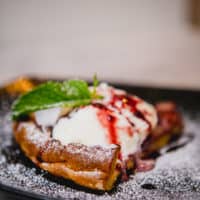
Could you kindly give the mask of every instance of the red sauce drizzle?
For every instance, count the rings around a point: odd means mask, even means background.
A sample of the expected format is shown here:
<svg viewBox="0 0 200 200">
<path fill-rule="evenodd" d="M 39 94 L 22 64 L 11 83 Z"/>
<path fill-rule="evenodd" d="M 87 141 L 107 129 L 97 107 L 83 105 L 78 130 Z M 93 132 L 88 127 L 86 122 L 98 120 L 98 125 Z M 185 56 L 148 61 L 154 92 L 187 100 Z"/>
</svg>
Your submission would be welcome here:
<svg viewBox="0 0 200 200">
<path fill-rule="evenodd" d="M 145 116 L 149 114 L 149 113 L 146 112 L 148 111 L 141 112 L 141 111 L 137 109 L 137 104 L 142 102 L 142 100 L 137 98 L 135 98 L 127 94 L 119 95 L 113 93 L 113 95 L 112 99 L 110 103 L 112 106 L 116 108 L 120 111 L 120 108 L 124 108 L 128 107 L 132 113 L 133 113 L 139 118 L 146 122 L 148 125 L 150 131 L 152 127 L 151 128 L 151 123 L 147 120 Z M 121 106 L 116 105 L 116 102 L 119 102 L 117 101 L 121 102 Z M 133 127 L 135 125 L 131 123 Z M 130 122 L 130 121 L 128 118 L 127 120 Z"/>
<path fill-rule="evenodd" d="M 112 100 L 111 100 L 110 104 L 114 107 L 118 108 L 118 109 L 120 108 L 116 105 L 116 101 L 117 103 L 118 101 L 122 103 L 121 106 L 123 108 L 127 107 L 128 105 L 130 108 L 132 113 L 133 111 L 133 113 L 137 110 L 136 106 L 139 102 L 143 101 L 142 100 L 134 98 L 126 94 L 121 95 L 113 94 Z"/>
<path fill-rule="evenodd" d="M 150 122 L 146 119 L 145 114 L 145 113 L 140 112 L 142 111 L 137 110 L 135 113 L 136 116 L 144 121 L 146 121 L 146 122 L 148 125 L 148 130 L 151 130 L 152 127 Z"/>
<path fill-rule="evenodd" d="M 111 110 L 110 110 L 105 106 L 99 103 L 95 103 L 92 105 L 98 108 L 99 108 L 97 114 L 97 115 L 99 119 L 99 120 L 103 126 L 104 127 L 108 130 L 108 134 L 109 140 L 111 144 L 119 144 L 117 132 L 116 126 L 117 118 L 113 115 Z"/>
<path fill-rule="evenodd" d="M 93 103 L 92 105 L 97 108 L 98 108 L 97 115 L 98 118 L 103 127 L 108 130 L 108 137 L 110 144 L 120 144 L 120 141 L 118 140 L 117 127 L 116 128 L 117 118 L 113 115 L 113 111 L 111 110 L 106 106 L 100 103 Z M 149 121 L 146 119 L 145 115 L 147 115 L 147 114 L 144 110 L 144 113 L 137 109 L 137 104 L 141 102 L 142 102 L 142 100 L 137 98 L 135 98 L 129 95 L 125 94 L 120 95 L 114 94 L 114 90 L 113 92 L 112 99 L 110 103 L 108 103 L 115 107 L 120 113 L 122 108 L 127 108 L 138 117 L 143 120 L 147 122 L 149 126 L 149 129 L 151 129 L 151 125 Z M 126 130 L 131 137 L 133 134 L 132 129 L 129 127 L 125 128 Z M 127 117 L 127 119 L 132 126 L 134 126 L 134 125 Z M 120 152 L 119 159 L 122 159 L 122 156 Z M 119 106 L 115 103 L 120 102 Z"/>
</svg>

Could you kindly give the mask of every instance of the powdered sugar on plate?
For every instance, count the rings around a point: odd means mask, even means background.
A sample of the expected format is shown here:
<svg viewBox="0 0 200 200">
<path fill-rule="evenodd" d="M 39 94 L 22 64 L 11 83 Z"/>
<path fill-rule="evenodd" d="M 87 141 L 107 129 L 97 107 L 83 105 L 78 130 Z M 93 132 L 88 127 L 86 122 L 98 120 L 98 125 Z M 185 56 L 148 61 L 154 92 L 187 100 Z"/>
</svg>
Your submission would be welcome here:
<svg viewBox="0 0 200 200">
<path fill-rule="evenodd" d="M 12 191 L 17 190 L 23 195 L 25 193 L 43 199 L 47 198 L 64 199 L 82 199 L 101 200 L 124 199 L 124 200 L 133 199 L 200 199 L 200 114 L 198 110 L 183 110 L 185 124 L 184 137 L 192 136 L 192 139 L 184 145 L 174 150 L 169 150 L 157 159 L 156 166 L 152 171 L 131 175 L 129 181 L 123 183 L 119 183 L 111 192 L 95 192 L 76 185 L 70 181 L 65 180 L 61 178 L 55 177 L 44 171 L 38 168 L 27 158 L 23 154 L 14 140 L 12 134 L 10 114 L 10 100 L 6 98 L 1 100 L 0 105 L 0 184 Z"/>
</svg>

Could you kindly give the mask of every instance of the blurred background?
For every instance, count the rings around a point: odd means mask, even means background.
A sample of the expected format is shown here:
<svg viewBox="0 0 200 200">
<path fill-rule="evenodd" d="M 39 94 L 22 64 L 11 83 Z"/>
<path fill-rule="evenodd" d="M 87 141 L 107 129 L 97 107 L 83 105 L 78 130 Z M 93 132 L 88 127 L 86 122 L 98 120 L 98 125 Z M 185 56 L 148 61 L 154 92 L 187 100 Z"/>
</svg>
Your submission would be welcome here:
<svg viewBox="0 0 200 200">
<path fill-rule="evenodd" d="M 18 76 L 26 74 L 60 78 L 72 77 L 91 78 L 95 72 L 98 74 L 99 79 L 133 84 L 185 88 L 200 89 L 200 0 L 142 0 L 138 1 L 134 0 L 63 0 L 0 0 L 0 82 L 1 84 Z"/>
</svg>

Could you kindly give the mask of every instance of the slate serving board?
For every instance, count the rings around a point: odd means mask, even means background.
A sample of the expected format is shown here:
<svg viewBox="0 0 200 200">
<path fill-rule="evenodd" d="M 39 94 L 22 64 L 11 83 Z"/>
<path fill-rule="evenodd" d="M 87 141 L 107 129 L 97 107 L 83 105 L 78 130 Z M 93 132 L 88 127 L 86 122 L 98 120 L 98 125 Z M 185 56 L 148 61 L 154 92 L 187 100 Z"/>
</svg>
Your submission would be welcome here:
<svg viewBox="0 0 200 200">
<path fill-rule="evenodd" d="M 157 158 L 156 167 L 151 171 L 143 173 L 139 173 L 131 176 L 129 181 L 123 183 L 119 183 L 111 192 L 95 192 L 76 185 L 70 181 L 55 177 L 44 171 L 38 168 L 28 160 L 20 150 L 18 146 L 15 142 L 12 135 L 10 112 L 10 105 L 16 97 L 8 94 L 3 87 L 0 90 L 0 197 L 12 199 L 78 199 L 105 200 L 122 199 L 126 200 L 133 199 L 191 199 L 200 199 L 200 92 L 196 91 L 154 88 L 146 87 L 141 87 L 118 84 L 113 84 L 116 86 L 144 98 L 153 103 L 163 100 L 173 100 L 178 104 L 184 118 L 185 124 L 184 135 L 178 142 L 171 145 L 161 151 L 161 155 Z"/>
</svg>

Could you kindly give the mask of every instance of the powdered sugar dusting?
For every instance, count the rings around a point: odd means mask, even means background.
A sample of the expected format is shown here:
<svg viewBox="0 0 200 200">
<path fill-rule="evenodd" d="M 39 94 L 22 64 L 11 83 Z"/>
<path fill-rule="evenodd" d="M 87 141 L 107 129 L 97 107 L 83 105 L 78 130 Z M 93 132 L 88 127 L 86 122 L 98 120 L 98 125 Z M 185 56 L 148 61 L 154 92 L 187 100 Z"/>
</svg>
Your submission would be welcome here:
<svg viewBox="0 0 200 200">
<path fill-rule="evenodd" d="M 0 102 L 0 183 L 6 186 L 21 190 L 21 193 L 28 192 L 32 194 L 42 195 L 47 198 L 70 199 L 109 200 L 118 199 L 122 199 L 126 200 L 131 199 L 190 199 L 200 199 L 200 133 L 200 117 L 199 110 L 184 110 L 185 128 L 185 137 L 188 135 L 193 135 L 194 139 L 190 141 L 187 145 L 173 151 L 166 153 L 158 158 L 156 163 L 156 167 L 151 171 L 143 173 L 139 173 L 135 175 L 131 175 L 130 181 L 118 184 L 111 192 L 101 193 L 85 189 L 70 182 L 50 175 L 46 172 L 38 168 L 27 159 L 19 149 L 18 145 L 14 142 L 12 134 L 10 115 L 9 109 L 10 105 L 9 101 L 6 99 Z"/>
<path fill-rule="evenodd" d="M 31 141 L 36 145 L 39 147 L 45 145 L 46 142 L 49 138 L 48 133 L 40 131 L 36 126 L 34 123 L 28 122 L 23 122 L 25 123 L 20 123 L 20 125 L 18 127 L 18 131 L 22 131 L 20 130 L 24 129 L 30 134 L 27 134 L 27 139 Z"/>
</svg>

